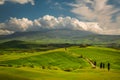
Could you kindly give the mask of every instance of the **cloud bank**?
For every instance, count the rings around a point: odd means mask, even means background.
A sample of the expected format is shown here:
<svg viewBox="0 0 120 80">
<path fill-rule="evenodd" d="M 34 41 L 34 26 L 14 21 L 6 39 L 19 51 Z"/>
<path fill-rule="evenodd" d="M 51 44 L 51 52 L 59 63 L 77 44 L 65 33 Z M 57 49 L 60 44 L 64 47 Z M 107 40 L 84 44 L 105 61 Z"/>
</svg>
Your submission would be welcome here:
<svg viewBox="0 0 120 80">
<path fill-rule="evenodd" d="M 15 31 L 4 30 L 0 29 L 0 35 L 7 35 L 15 33 L 13 32 Z"/>
<path fill-rule="evenodd" d="M 101 33 L 102 31 L 103 30 L 99 27 L 98 23 L 94 22 L 82 22 L 75 18 L 72 18 L 68 16 L 69 17 L 56 17 L 48 15 L 43 16 L 42 18 L 40 18 L 33 20 L 33 21 L 26 18 L 19 19 L 15 18 L 11 18 L 5 22 L 1 23 L 0 24 L 0 35 L 4 35 L 3 34 L 5 35 L 10 34 L 16 32 L 32 31 L 38 31 L 42 28 L 43 29 L 68 29 L 77 30 L 81 30 L 88 31 L 96 33 Z"/>
<path fill-rule="evenodd" d="M 119 8 L 115 7 L 115 5 L 111 4 L 109 4 L 109 1 L 111 0 L 75 0 L 75 3 L 68 3 L 67 5 L 71 6 L 72 7 L 71 12 L 77 15 L 78 18 L 79 16 L 79 19 L 89 21 L 94 21 L 99 23 L 99 24 L 103 30 L 103 34 L 120 34 L 120 10 Z M 116 3 L 120 2 L 118 1 L 120 0 L 116 0 Z"/>
<path fill-rule="evenodd" d="M 34 5 L 34 0 L 0 0 L 0 5 L 6 4 L 4 3 L 6 2 L 17 3 L 21 4 L 32 3 L 30 4 Z"/>
</svg>

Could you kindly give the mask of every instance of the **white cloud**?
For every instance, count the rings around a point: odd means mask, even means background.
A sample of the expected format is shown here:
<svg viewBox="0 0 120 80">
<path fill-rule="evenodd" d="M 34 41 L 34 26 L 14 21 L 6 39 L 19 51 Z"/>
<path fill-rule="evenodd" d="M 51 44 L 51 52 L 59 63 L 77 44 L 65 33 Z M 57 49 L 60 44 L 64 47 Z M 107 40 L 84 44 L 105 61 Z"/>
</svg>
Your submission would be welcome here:
<svg viewBox="0 0 120 80">
<path fill-rule="evenodd" d="M 4 30 L 0 29 L 0 35 L 7 35 L 15 33 L 13 32 L 15 31 Z"/>
<path fill-rule="evenodd" d="M 102 30 L 98 25 L 96 22 L 82 22 L 75 18 L 67 17 L 57 17 L 57 18 L 53 16 L 47 15 L 46 15 L 41 18 L 33 20 L 33 21 L 26 18 L 19 19 L 15 18 L 9 18 L 11 19 L 3 23 L 0 23 L 0 28 L 1 32 L 0 33 L 2 34 L 6 32 L 7 34 L 9 30 L 10 31 L 15 32 L 32 31 L 37 31 L 35 30 L 39 31 L 41 28 L 48 29 L 65 29 L 80 30 L 89 31 L 97 33 L 100 33 Z M 7 30 L 8 31 L 3 31 L 3 30 Z"/>
<path fill-rule="evenodd" d="M 0 5 L 1 5 L 5 3 L 5 0 L 0 0 Z"/>
<path fill-rule="evenodd" d="M 0 5 L 2 5 L 6 3 L 4 2 L 9 2 L 22 4 L 31 3 L 32 5 L 36 4 L 34 2 L 34 0 L 0 0 Z"/>
<path fill-rule="evenodd" d="M 26 18 L 19 19 L 15 18 L 10 18 L 10 20 L 8 20 L 8 21 L 4 23 L 0 23 L 0 28 L 3 29 L 7 29 L 7 30 L 16 32 L 17 31 L 26 31 L 28 28 L 29 27 L 33 26 L 33 22 L 30 20 L 29 20 Z"/>
<path fill-rule="evenodd" d="M 68 3 L 68 5 L 73 7 L 71 10 L 72 13 L 77 14 L 77 16 L 79 16 L 81 20 L 86 20 L 98 22 L 101 27 L 104 31 L 103 34 L 118 34 L 118 32 L 116 31 L 120 30 L 120 21 L 116 18 L 114 22 L 113 18 L 116 12 L 117 13 L 119 10 L 120 12 L 120 9 L 115 7 L 111 4 L 108 4 L 108 0 L 101 0 L 103 1 L 99 0 L 75 0 L 76 3 Z M 120 16 L 120 15 L 115 16 L 118 17 Z"/>
</svg>

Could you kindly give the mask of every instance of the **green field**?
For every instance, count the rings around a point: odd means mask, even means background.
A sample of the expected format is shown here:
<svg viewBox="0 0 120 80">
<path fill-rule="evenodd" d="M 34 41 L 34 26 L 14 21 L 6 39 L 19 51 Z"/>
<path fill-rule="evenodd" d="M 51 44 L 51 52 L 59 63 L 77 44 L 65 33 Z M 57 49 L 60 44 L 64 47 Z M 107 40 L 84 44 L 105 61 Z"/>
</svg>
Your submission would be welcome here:
<svg viewBox="0 0 120 80">
<path fill-rule="evenodd" d="M 27 52 L 19 53 L 13 52 L 9 54 L 5 54 L 0 55 L 0 79 L 3 80 L 119 80 L 120 76 L 119 77 L 120 73 L 120 50 L 110 48 L 100 47 L 95 47 L 93 46 L 81 48 L 78 46 L 71 46 L 73 47 L 69 47 L 65 50 L 64 48 L 60 48 L 52 50 L 43 51 L 37 52 L 33 52 L 31 53 Z M 85 58 L 89 59 L 92 63 L 92 61 L 96 61 L 97 65 L 96 68 L 93 69 L 91 65 Z M 105 67 L 104 69 L 100 69 L 99 66 L 102 61 L 105 65 Z M 107 69 L 107 65 L 108 61 L 111 65 L 111 68 L 109 72 Z M 9 51 L 7 52 L 9 53 Z"/>
<path fill-rule="evenodd" d="M 101 62 L 102 62 L 106 64 L 109 62 L 110 63 L 111 63 L 112 70 L 113 69 L 120 69 L 120 61 L 119 63 L 120 59 L 120 51 L 115 49 L 108 48 L 102 47 L 104 48 L 100 47 L 91 47 L 83 48 L 75 47 L 77 48 L 74 47 L 72 48 L 70 48 L 69 51 L 70 52 L 76 56 L 82 55 L 83 56 L 88 58 L 93 61 L 96 61 L 98 64 L 97 66 L 99 67 L 99 65 Z"/>
</svg>

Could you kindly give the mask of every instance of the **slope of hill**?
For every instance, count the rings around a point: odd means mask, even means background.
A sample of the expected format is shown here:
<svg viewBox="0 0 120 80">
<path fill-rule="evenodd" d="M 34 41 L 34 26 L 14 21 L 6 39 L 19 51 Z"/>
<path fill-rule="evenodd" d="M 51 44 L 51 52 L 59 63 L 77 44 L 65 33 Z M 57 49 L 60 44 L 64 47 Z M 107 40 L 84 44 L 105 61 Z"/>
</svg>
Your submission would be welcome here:
<svg viewBox="0 0 120 80">
<path fill-rule="evenodd" d="M 48 53 L 35 56 L 33 56 L 26 58 L 22 58 L 14 60 L 2 61 L 1 60 L 0 64 L 11 64 L 15 66 L 17 65 L 24 66 L 30 66 L 30 67 L 34 66 L 32 67 L 37 66 L 41 66 L 41 68 L 46 69 L 53 69 L 51 68 L 55 69 L 53 68 L 57 69 L 55 68 L 59 69 L 60 68 L 64 70 L 68 69 L 72 69 L 70 68 L 75 69 L 84 68 L 90 66 L 84 59 L 80 58 L 80 59 L 70 55 L 63 51 L 54 51 L 56 52 L 52 52 Z"/>
<path fill-rule="evenodd" d="M 0 55 L 4 54 L 19 53 L 23 53 L 27 52 L 31 53 L 45 51 L 56 49 L 66 47 L 66 48 L 74 45 L 79 45 L 77 44 L 66 44 L 68 43 L 60 44 L 61 43 L 57 44 L 43 44 L 32 42 L 27 41 L 15 40 L 10 40 L 12 41 L 8 41 L 1 43 L 0 44 Z"/>
<path fill-rule="evenodd" d="M 58 30 L 56 29 L 51 30 L 47 29 L 47 30 L 42 29 L 41 31 L 24 32 L 20 33 L 22 32 L 18 32 L 11 35 L 1 36 L 0 35 L 0 39 L 1 43 L 3 41 L 14 40 L 18 40 L 29 41 L 43 43 L 95 43 L 93 44 L 98 43 L 120 43 L 120 35 L 100 35 L 86 31 L 71 30 L 65 29 Z"/>
<path fill-rule="evenodd" d="M 33 54 L 18 54 L 16 53 L 8 55 L 1 55 L 0 58 L 0 78 L 3 80 L 43 80 L 43 79 L 46 80 L 90 80 L 88 79 L 95 80 L 119 80 L 120 76 L 119 77 L 120 71 L 120 65 L 119 61 L 120 59 L 119 55 L 120 51 L 115 49 L 106 48 L 96 47 L 88 47 L 86 48 L 74 47 L 75 46 L 68 48 L 66 52 L 63 48 L 61 49 L 52 50 L 45 52 L 37 52 Z M 83 57 L 86 57 L 92 60 L 97 62 L 97 66 L 96 69 L 91 68 L 91 65 L 83 58 L 77 57 L 80 56 L 82 53 Z M 104 69 L 100 69 L 99 66 L 100 62 L 101 62 L 105 63 L 105 67 Z M 110 62 L 111 66 L 110 71 L 107 70 L 107 63 Z"/>
</svg>

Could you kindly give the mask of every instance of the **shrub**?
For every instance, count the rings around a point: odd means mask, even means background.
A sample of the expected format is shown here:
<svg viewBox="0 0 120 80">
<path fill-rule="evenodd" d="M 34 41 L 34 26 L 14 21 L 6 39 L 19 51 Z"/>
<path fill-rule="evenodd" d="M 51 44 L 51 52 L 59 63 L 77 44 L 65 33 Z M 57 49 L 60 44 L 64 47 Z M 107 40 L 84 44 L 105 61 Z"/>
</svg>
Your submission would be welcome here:
<svg viewBox="0 0 120 80">
<path fill-rule="evenodd" d="M 26 67 L 26 65 L 23 65 L 23 67 Z"/>
<path fill-rule="evenodd" d="M 0 64 L 0 66 L 7 67 L 7 65 L 5 64 Z"/>
<path fill-rule="evenodd" d="M 34 65 L 30 65 L 29 67 L 34 68 Z"/>
<path fill-rule="evenodd" d="M 69 72 L 73 71 L 73 69 L 71 68 L 67 68 L 69 69 L 64 69 L 64 71 Z"/>
<path fill-rule="evenodd" d="M 13 65 L 9 64 L 8 63 L 8 67 L 13 67 Z"/>
<path fill-rule="evenodd" d="M 45 69 L 45 66 L 42 66 L 42 69 Z"/>
</svg>

